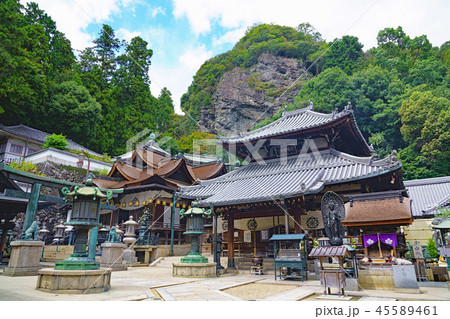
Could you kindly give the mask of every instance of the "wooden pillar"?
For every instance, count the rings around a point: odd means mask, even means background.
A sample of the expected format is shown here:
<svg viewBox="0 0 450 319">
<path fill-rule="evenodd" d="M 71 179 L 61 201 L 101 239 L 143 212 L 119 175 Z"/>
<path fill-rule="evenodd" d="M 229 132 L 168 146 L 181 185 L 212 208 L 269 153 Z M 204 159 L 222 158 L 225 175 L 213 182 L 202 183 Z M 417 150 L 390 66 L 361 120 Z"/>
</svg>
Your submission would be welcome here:
<svg viewBox="0 0 450 319">
<path fill-rule="evenodd" d="M 110 216 L 110 220 L 109 224 L 110 228 L 113 226 L 113 216 L 115 211 L 111 211 Z"/>
<path fill-rule="evenodd" d="M 227 235 L 228 249 L 228 268 L 231 269 L 236 269 L 235 265 L 234 256 L 234 218 L 233 213 L 230 212 L 228 215 L 228 231 Z"/>
<path fill-rule="evenodd" d="M 285 216 L 285 234 L 289 234 L 289 215 L 288 208 L 284 199 L 282 199 L 281 203 L 284 210 Z"/>
<path fill-rule="evenodd" d="M 168 245 L 169 241 L 169 231 L 164 231 L 165 239 L 165 245 Z"/>
<path fill-rule="evenodd" d="M 289 234 L 289 219 L 287 211 L 285 213 L 285 233 L 288 234 Z"/>
<path fill-rule="evenodd" d="M 292 209 L 293 219 L 294 217 L 294 223 L 295 233 L 299 234 L 302 233 L 301 220 L 301 216 L 303 212 L 303 210 L 301 206 L 294 206 Z"/>
<path fill-rule="evenodd" d="M 6 244 L 8 230 L 5 228 L 3 229 L 2 230 L 2 235 L 0 239 L 0 253 L 4 251 Z M 1 264 L 1 259 L 0 262 Z"/>
</svg>

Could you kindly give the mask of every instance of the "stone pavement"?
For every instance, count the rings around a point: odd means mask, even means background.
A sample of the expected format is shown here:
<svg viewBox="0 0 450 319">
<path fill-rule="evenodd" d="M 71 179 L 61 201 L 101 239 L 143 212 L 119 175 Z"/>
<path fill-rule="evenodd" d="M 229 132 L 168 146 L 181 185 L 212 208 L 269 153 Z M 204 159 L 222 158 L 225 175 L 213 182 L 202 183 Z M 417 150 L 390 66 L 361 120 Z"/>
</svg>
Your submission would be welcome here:
<svg viewBox="0 0 450 319">
<path fill-rule="evenodd" d="M 245 285 L 252 289 L 257 289 L 258 285 L 252 283 L 258 283 L 282 285 L 296 285 L 297 287 L 269 297 L 262 300 L 271 301 L 321 300 L 316 297 L 322 293 L 319 280 L 312 280 L 304 282 L 279 280 L 275 281 L 273 275 L 228 274 L 212 279 L 199 279 L 172 277 L 171 268 L 167 267 L 129 267 L 127 271 L 112 272 L 111 288 L 108 292 L 93 294 L 74 295 L 45 293 L 35 290 L 37 276 L 21 277 L 14 277 L 0 276 L 0 301 L 103 301 L 110 300 L 133 301 L 232 301 L 242 300 L 225 292 L 224 289 Z M 363 301 L 388 300 L 450 300 L 450 290 L 445 287 L 420 287 L 421 293 L 417 294 L 398 293 L 391 291 L 372 290 L 368 291 L 356 291 L 346 290 L 347 294 Z"/>
</svg>

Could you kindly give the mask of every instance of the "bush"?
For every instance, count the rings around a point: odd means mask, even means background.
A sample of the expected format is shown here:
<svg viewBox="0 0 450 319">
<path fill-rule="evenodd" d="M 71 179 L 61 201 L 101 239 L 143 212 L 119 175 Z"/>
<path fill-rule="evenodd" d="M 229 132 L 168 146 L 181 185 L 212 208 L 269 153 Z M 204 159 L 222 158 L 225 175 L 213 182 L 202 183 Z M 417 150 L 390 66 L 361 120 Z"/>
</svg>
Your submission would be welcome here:
<svg viewBox="0 0 450 319">
<path fill-rule="evenodd" d="M 37 168 L 33 163 L 20 160 L 22 161 L 15 162 L 11 162 L 9 165 L 11 168 L 35 174 L 39 176 L 45 176 L 45 174 L 39 173 L 37 173 Z"/>
<path fill-rule="evenodd" d="M 53 134 L 49 136 L 46 136 L 44 142 L 44 143 L 42 147 L 44 149 L 49 148 L 49 147 L 61 150 L 66 150 L 66 145 L 67 147 L 68 143 L 66 140 L 65 136 L 61 135 Z"/>
<path fill-rule="evenodd" d="M 428 242 L 427 247 L 429 253 L 432 258 L 436 258 L 438 254 L 438 252 L 436 248 L 436 245 L 433 239 L 431 237 Z"/>
</svg>

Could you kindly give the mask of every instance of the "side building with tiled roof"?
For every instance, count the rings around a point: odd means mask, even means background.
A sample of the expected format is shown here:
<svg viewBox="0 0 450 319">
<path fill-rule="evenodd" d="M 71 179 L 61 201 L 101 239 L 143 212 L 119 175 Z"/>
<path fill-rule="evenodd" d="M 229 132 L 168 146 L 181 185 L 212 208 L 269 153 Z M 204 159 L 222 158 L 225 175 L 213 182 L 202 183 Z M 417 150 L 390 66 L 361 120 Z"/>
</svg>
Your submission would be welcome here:
<svg viewBox="0 0 450 319">
<path fill-rule="evenodd" d="M 18 160 L 24 157 L 39 151 L 44 143 L 46 137 L 52 135 L 46 132 L 23 125 L 7 126 L 0 124 L 0 158 L 6 162 L 14 160 Z M 99 156 L 103 156 L 69 139 L 66 139 L 68 143 L 68 148 L 74 150 L 87 152 L 93 155 Z"/>
<path fill-rule="evenodd" d="M 411 244 L 417 240 L 423 245 L 427 245 L 434 232 L 431 228 L 431 224 L 435 216 L 450 208 L 450 176 L 444 176 L 446 177 L 441 177 L 404 181 L 405 186 L 411 200 L 411 209 L 414 222 L 409 226 L 405 228 L 406 238 Z"/>
<path fill-rule="evenodd" d="M 184 243 L 185 220 L 180 220 L 180 210 L 189 207 L 191 200 L 178 198 L 177 193 L 180 187 L 196 184 L 200 179 L 206 180 L 220 176 L 226 173 L 225 164 L 217 160 L 213 161 L 194 162 L 190 160 L 197 157 L 190 156 L 187 158 L 182 154 L 173 157 L 157 145 L 154 139 L 150 139 L 146 144 L 139 146 L 123 158 L 114 163 L 107 177 L 99 177 L 93 180 L 97 186 L 110 189 L 123 188 L 124 192 L 115 199 L 116 211 L 101 216 L 101 222 L 105 225 L 123 227 L 123 223 L 131 216 L 139 223 L 137 227 L 138 232 L 143 226 L 148 228 L 147 233 L 153 244 L 162 244 L 167 245 L 171 242 L 178 244 Z M 146 226 L 141 223 L 146 216 Z"/>
</svg>

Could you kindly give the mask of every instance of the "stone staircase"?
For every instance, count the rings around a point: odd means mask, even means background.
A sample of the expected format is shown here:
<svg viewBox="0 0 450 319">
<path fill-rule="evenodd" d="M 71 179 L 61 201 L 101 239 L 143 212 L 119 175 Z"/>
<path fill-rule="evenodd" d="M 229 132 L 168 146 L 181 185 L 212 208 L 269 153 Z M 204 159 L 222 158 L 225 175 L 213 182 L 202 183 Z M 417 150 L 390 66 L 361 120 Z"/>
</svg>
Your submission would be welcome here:
<svg viewBox="0 0 450 319">
<path fill-rule="evenodd" d="M 73 250 L 74 246 L 60 245 L 58 247 L 58 252 L 56 252 L 57 245 L 50 245 L 45 247 L 44 252 L 44 261 L 47 262 L 53 262 L 60 261 L 69 257 L 70 257 L 73 252 Z"/>
</svg>

